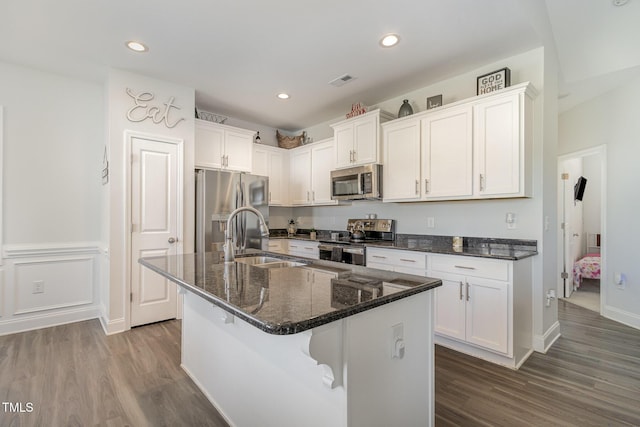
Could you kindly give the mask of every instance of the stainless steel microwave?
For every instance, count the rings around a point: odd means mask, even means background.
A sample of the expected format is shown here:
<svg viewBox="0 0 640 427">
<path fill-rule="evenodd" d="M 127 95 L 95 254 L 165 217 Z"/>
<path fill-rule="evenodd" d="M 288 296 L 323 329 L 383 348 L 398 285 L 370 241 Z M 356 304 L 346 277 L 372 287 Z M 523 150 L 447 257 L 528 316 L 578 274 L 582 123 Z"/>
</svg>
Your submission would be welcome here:
<svg viewBox="0 0 640 427">
<path fill-rule="evenodd" d="M 331 171 L 331 196 L 333 200 L 349 200 L 378 199 L 382 199 L 382 165 L 376 164 L 371 164 L 351 168 Z"/>
</svg>

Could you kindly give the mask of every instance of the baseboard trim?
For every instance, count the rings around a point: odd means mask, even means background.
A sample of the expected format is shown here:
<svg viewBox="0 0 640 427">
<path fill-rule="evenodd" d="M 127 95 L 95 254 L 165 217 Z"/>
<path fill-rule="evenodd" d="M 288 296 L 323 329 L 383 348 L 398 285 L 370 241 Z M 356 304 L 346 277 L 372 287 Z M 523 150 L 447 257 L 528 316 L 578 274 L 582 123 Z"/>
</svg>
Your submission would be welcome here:
<svg viewBox="0 0 640 427">
<path fill-rule="evenodd" d="M 102 314 L 99 318 L 102 328 L 106 335 L 112 335 L 116 334 L 121 333 L 127 330 L 126 325 L 125 319 L 123 318 L 118 319 L 110 320 L 105 315 L 103 309 Z"/>
<path fill-rule="evenodd" d="M 18 318 L 14 317 L 0 322 L 0 336 L 23 332 L 83 321 L 94 319 L 100 317 L 100 309 L 96 306 L 90 306 L 86 307 L 78 308 L 48 314 L 44 314 Z"/>
<path fill-rule="evenodd" d="M 557 320 L 555 323 L 551 325 L 547 331 L 542 335 L 534 335 L 533 340 L 533 349 L 537 352 L 546 354 L 548 350 L 555 342 L 561 335 L 560 332 L 560 324 Z"/>
<path fill-rule="evenodd" d="M 602 317 L 603 316 L 607 318 L 634 328 L 636 329 L 640 329 L 640 315 L 633 313 L 608 305 L 603 307 Z"/>
</svg>

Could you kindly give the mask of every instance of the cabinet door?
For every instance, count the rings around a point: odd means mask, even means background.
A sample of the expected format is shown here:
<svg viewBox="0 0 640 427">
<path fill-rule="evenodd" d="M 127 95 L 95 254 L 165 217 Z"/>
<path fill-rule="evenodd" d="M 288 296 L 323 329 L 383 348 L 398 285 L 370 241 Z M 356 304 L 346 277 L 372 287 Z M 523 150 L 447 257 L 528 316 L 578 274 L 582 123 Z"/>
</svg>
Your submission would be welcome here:
<svg viewBox="0 0 640 427">
<path fill-rule="evenodd" d="M 247 172 L 251 172 L 252 162 L 253 139 L 252 134 L 244 132 L 238 132 L 230 130 L 225 130 L 225 135 L 224 148 L 226 156 L 226 168 L 231 170 Z"/>
<path fill-rule="evenodd" d="M 420 199 L 420 170 L 421 166 L 420 155 L 420 124 L 419 120 L 414 120 L 385 126 L 383 130 L 384 159 L 383 174 L 383 201 L 403 201 Z"/>
<path fill-rule="evenodd" d="M 293 205 L 311 205 L 311 193 L 310 189 L 311 185 L 311 150 L 308 148 L 293 149 L 290 155 L 290 171 L 291 169 L 290 191 L 291 201 Z"/>
<path fill-rule="evenodd" d="M 422 121 L 422 144 L 423 174 L 422 188 L 425 199 L 445 199 L 470 197 L 473 193 L 473 184 L 472 180 L 473 166 L 472 150 L 473 146 L 473 116 L 471 106 L 464 106 L 426 117 Z"/>
<path fill-rule="evenodd" d="M 331 200 L 331 190 L 330 173 L 334 168 L 334 153 L 333 140 L 328 142 L 312 146 L 311 153 L 312 164 L 311 179 L 311 187 L 313 204 L 337 204 L 337 201 Z"/>
<path fill-rule="evenodd" d="M 435 289 L 435 316 L 434 331 L 439 334 L 461 340 L 465 340 L 466 336 L 465 332 L 466 328 L 465 315 L 466 304 L 465 295 L 465 287 L 464 276 L 442 273 L 429 273 L 429 275 L 440 278 L 443 285 Z"/>
<path fill-rule="evenodd" d="M 195 156 L 195 166 L 199 167 L 216 168 L 223 168 L 224 143 L 224 130 L 210 125 L 207 123 L 200 123 L 196 121 L 194 146 Z"/>
<path fill-rule="evenodd" d="M 477 196 L 494 196 L 517 195 L 524 189 L 520 189 L 521 157 L 524 151 L 521 145 L 519 111 L 519 95 L 515 94 L 485 101 L 477 104 L 474 108 L 474 142 L 476 174 L 477 183 L 475 189 Z"/>
<path fill-rule="evenodd" d="M 378 116 L 372 115 L 361 119 L 355 120 L 353 124 L 353 148 L 354 152 L 353 157 L 353 163 L 357 165 L 379 162 L 379 127 Z"/>
<path fill-rule="evenodd" d="M 269 159 L 270 152 L 265 148 L 260 146 L 260 144 L 254 144 L 253 150 L 252 167 L 252 174 L 265 176 L 269 176 L 270 178 Z M 271 185 L 271 179 L 269 183 Z"/>
<path fill-rule="evenodd" d="M 282 152 L 268 152 L 269 178 L 269 204 L 277 206 L 280 205 L 286 205 L 288 197 L 288 163 L 286 153 Z"/>
<path fill-rule="evenodd" d="M 334 128 L 335 160 L 336 168 L 351 167 L 353 159 L 354 135 L 353 125 L 349 123 L 339 127 Z"/>
<path fill-rule="evenodd" d="M 466 293 L 466 340 L 471 343 L 494 351 L 509 355 L 509 335 L 510 327 L 509 304 L 509 283 L 480 278 L 466 277 L 465 281 Z"/>
</svg>

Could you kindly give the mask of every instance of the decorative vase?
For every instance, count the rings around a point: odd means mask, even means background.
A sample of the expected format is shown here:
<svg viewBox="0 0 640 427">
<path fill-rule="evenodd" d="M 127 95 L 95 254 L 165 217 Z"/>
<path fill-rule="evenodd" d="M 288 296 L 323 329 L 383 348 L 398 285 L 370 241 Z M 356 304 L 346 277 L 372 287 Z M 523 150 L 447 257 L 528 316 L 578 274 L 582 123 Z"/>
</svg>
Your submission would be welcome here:
<svg viewBox="0 0 640 427">
<path fill-rule="evenodd" d="M 413 110 L 407 99 L 405 99 L 399 110 L 398 114 L 398 118 L 408 116 L 413 114 Z"/>
<path fill-rule="evenodd" d="M 310 234 L 310 239 L 312 240 L 316 240 L 317 235 L 315 231 L 311 231 Z"/>
</svg>

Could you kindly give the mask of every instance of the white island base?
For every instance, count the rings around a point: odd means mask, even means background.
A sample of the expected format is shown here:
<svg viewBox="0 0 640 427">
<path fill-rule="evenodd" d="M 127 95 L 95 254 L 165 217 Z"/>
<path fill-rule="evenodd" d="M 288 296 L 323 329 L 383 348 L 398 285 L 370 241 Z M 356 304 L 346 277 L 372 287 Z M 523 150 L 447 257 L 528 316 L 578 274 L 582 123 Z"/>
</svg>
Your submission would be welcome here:
<svg viewBox="0 0 640 427">
<path fill-rule="evenodd" d="M 191 292 L 184 294 L 182 341 L 182 366 L 232 427 L 312 427 L 430 426 L 434 424 L 434 390 L 433 291 L 425 291 L 300 333 L 289 335 L 271 335 L 238 318 Z"/>
</svg>

